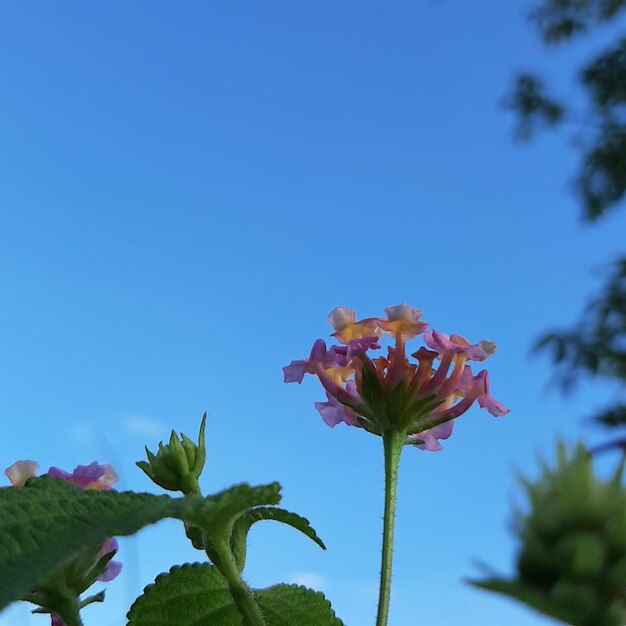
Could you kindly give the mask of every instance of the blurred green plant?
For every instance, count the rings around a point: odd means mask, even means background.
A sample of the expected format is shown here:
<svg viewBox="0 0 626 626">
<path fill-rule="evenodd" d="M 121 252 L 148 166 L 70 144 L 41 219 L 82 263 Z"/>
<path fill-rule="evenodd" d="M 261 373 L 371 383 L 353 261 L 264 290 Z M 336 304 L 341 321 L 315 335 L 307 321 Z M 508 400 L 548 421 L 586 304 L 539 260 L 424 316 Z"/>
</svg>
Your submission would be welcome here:
<svg viewBox="0 0 626 626">
<path fill-rule="evenodd" d="M 603 480 L 594 476 L 592 458 L 581 444 L 569 454 L 564 443 L 558 443 L 557 464 L 553 470 L 543 464 L 541 477 L 535 482 L 522 479 L 530 504 L 528 513 L 517 511 L 513 528 L 520 542 L 515 578 L 509 579 L 496 577 L 470 581 L 474 586 L 514 598 L 547 615 L 574 626 L 623 626 L 626 622 L 626 490 L 622 485 L 623 461 L 610 479 Z"/>
</svg>

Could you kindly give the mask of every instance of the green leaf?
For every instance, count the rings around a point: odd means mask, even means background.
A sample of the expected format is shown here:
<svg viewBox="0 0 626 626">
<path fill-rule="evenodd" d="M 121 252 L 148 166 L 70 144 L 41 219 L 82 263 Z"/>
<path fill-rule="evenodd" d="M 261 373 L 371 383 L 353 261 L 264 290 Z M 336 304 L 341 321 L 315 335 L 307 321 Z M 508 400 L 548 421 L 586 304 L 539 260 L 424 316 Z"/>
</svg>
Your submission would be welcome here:
<svg viewBox="0 0 626 626">
<path fill-rule="evenodd" d="M 76 556 L 86 546 L 102 543 L 108 538 L 133 534 L 145 526 L 167 517 L 179 517 L 185 508 L 194 508 L 198 504 L 181 499 L 129 492 L 82 490 L 61 480 L 45 476 L 28 480 L 27 487 L 12 487 L 0 490 L 0 609 L 26 594 Z"/>
<path fill-rule="evenodd" d="M 208 505 L 191 513 L 185 520 L 202 528 L 212 541 L 224 541 L 229 542 L 234 522 L 249 509 L 256 506 L 276 504 L 280 501 L 280 484 L 276 483 L 252 487 L 246 484 L 237 485 L 212 496 Z"/>
<path fill-rule="evenodd" d="M 343 626 L 343 622 L 335 615 L 330 603 L 323 594 L 301 586 L 280 584 L 265 589 L 256 591 L 255 594 L 268 626 Z"/>
<path fill-rule="evenodd" d="M 154 584 L 148 586 L 132 606 L 128 614 L 128 626 L 161 626 L 165 624 L 180 626 L 241 626 L 242 620 L 234 605 L 226 581 L 212 565 L 196 563 L 173 567 L 169 573 L 158 576 Z M 335 615 L 330 604 L 321 593 L 294 585 L 278 585 L 254 592 L 268 626 L 342 626 L 342 622 Z"/>
<path fill-rule="evenodd" d="M 159 575 L 153 584 L 146 587 L 143 594 L 133 603 L 127 616 L 129 626 L 161 626 L 165 624 L 180 626 L 200 626 L 204 624 L 214 626 L 241 626 L 242 619 L 234 604 L 226 581 L 216 568 L 207 564 L 196 563 L 173 567 L 169 573 Z"/>
<path fill-rule="evenodd" d="M 240 571 L 244 569 L 247 546 L 247 539 L 249 531 L 252 525 L 258 521 L 269 520 L 277 521 L 291 526 L 300 531 L 319 545 L 322 549 L 326 549 L 325 545 L 311 526 L 309 520 L 299 515 L 280 508 L 272 507 L 257 507 L 248 511 L 238 518 L 234 524 L 230 542 L 232 551 Z"/>
<path fill-rule="evenodd" d="M 571 613 L 566 607 L 557 607 L 554 602 L 550 602 L 546 594 L 542 593 L 531 587 L 523 585 L 516 581 L 496 578 L 492 578 L 480 581 L 474 580 L 466 581 L 470 584 L 478 588 L 502 594 L 515 599 L 531 607 L 541 613 L 562 621 L 566 623 L 570 623 Z"/>
</svg>

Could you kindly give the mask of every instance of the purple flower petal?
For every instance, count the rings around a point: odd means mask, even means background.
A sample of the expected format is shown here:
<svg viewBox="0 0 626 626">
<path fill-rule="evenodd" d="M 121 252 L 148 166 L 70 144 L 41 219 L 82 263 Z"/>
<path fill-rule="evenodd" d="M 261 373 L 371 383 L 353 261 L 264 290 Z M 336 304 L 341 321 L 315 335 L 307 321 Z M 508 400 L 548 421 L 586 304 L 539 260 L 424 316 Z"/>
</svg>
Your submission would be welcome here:
<svg viewBox="0 0 626 626">
<path fill-rule="evenodd" d="M 48 472 L 49 475 L 66 481 L 76 485 L 81 488 L 87 488 L 90 484 L 95 483 L 105 474 L 105 468 L 95 461 L 86 466 L 82 465 L 78 465 L 71 474 L 68 473 L 56 467 L 51 467 Z"/>
<path fill-rule="evenodd" d="M 372 336 L 374 337 L 365 337 L 351 340 L 348 345 L 347 350 L 347 361 L 350 361 L 353 357 L 363 355 L 370 349 L 379 349 L 380 346 L 378 337 Z"/>
<path fill-rule="evenodd" d="M 104 582 L 108 582 L 112 580 L 118 576 L 122 569 L 123 565 L 121 562 L 112 560 L 108 562 L 106 569 L 98 578 L 98 580 Z"/>
<path fill-rule="evenodd" d="M 501 403 L 493 398 L 490 393 L 490 389 L 488 373 L 485 369 L 478 376 L 483 376 L 483 393 L 480 394 L 477 399 L 479 406 L 488 410 L 493 416 L 499 417 L 508 414 L 510 410 Z"/>
<path fill-rule="evenodd" d="M 56 467 L 50 467 L 48 471 L 48 475 L 52 476 L 52 477 L 64 480 L 70 483 L 73 475 L 69 473 Z"/>
<path fill-rule="evenodd" d="M 118 475 L 110 464 L 99 464 L 96 460 L 87 466 L 79 465 L 73 470 L 72 475 L 64 471 L 57 467 L 51 467 L 48 472 L 48 475 L 76 485 L 81 488 L 104 490 L 108 490 L 118 479 Z"/>
<path fill-rule="evenodd" d="M 450 350 L 454 352 L 459 352 L 458 347 L 450 340 L 448 336 L 434 329 L 433 330 L 424 332 L 424 341 L 426 345 L 440 354 L 446 351 Z"/>
<path fill-rule="evenodd" d="M 495 341 L 482 340 L 476 344 L 472 344 L 466 339 L 459 334 L 446 335 L 436 330 L 428 331 L 424 334 L 424 340 L 427 345 L 441 355 L 447 352 L 451 352 L 455 354 L 465 354 L 468 360 L 479 361 L 483 361 L 497 350 Z"/>
<path fill-rule="evenodd" d="M 316 402 L 315 407 L 322 417 L 324 422 L 330 427 L 333 428 L 338 424 L 343 422 L 351 426 L 355 426 L 357 422 L 355 413 L 342 404 L 327 392 L 328 402 Z"/>
<path fill-rule="evenodd" d="M 106 468 L 98 463 L 96 460 L 88 465 L 78 465 L 73 472 L 73 477 L 79 486 L 87 485 L 98 481 L 106 473 Z"/>
<path fill-rule="evenodd" d="M 327 369 L 339 367 L 346 367 L 348 364 L 348 347 L 341 345 L 332 345 L 324 356 L 322 363 L 323 368 Z"/>
<path fill-rule="evenodd" d="M 289 365 L 282 368 L 284 373 L 284 383 L 291 383 L 295 382 L 299 384 L 301 383 L 307 370 L 308 362 L 304 360 L 293 360 Z"/>
<path fill-rule="evenodd" d="M 453 430 L 453 421 L 451 420 L 417 434 L 413 437 L 422 441 L 424 443 L 418 443 L 414 444 L 417 448 L 428 451 L 439 451 L 443 449 L 438 439 L 445 439 L 449 438 Z"/>
<path fill-rule="evenodd" d="M 345 390 L 352 396 L 353 396 L 356 402 L 362 402 L 361 396 L 359 394 L 356 386 L 356 382 L 353 380 L 347 380 Z"/>
<path fill-rule="evenodd" d="M 483 370 L 474 377 L 469 366 L 465 366 L 465 370 L 457 387 L 461 394 L 468 398 L 474 397 L 477 401 L 480 407 L 486 409 L 494 416 L 499 417 L 509 413 L 509 409 L 491 396 L 490 391 L 489 378 L 487 370 Z"/>
<path fill-rule="evenodd" d="M 102 547 L 98 553 L 99 558 L 109 553 L 113 552 L 117 552 L 119 548 L 118 542 L 116 538 L 110 538 Z"/>
<path fill-rule="evenodd" d="M 114 579 L 120 572 L 122 568 L 122 562 L 112 561 L 109 561 L 105 570 L 98 578 L 99 581 L 107 582 Z M 99 551 L 96 557 L 99 559 L 108 554 L 113 553 L 117 553 L 119 546 L 118 542 L 116 538 L 111 538 L 105 542 L 105 543 Z"/>
<path fill-rule="evenodd" d="M 314 343 L 309 356 L 307 360 L 293 360 L 289 365 L 282 368 L 284 373 L 284 382 L 289 383 L 294 382 L 301 383 L 305 374 L 309 370 L 309 366 L 312 362 L 319 361 L 323 361 L 327 354 L 326 345 L 322 339 L 318 339 Z"/>
<path fill-rule="evenodd" d="M 484 394 L 478 397 L 478 404 L 483 408 L 487 409 L 490 414 L 497 417 L 503 416 L 509 413 L 511 411 L 501 403 L 493 398 L 491 395 Z"/>
</svg>

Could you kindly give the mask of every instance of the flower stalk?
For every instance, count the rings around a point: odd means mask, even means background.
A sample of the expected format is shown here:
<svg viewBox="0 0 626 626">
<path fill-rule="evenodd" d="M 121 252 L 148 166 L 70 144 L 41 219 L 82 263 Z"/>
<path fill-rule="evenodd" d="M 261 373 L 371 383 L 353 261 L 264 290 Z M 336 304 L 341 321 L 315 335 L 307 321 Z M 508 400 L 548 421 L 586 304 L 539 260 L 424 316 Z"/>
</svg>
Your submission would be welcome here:
<svg viewBox="0 0 626 626">
<path fill-rule="evenodd" d="M 230 548 L 227 542 L 222 541 L 213 544 L 213 548 L 219 554 L 219 570 L 226 580 L 234 602 L 243 619 L 244 626 L 266 626 L 265 620 L 251 590 L 242 578 Z"/>
<path fill-rule="evenodd" d="M 405 441 L 405 435 L 392 431 L 383 435 L 384 453 L 385 487 L 385 492 L 382 551 L 378 611 L 376 626 L 387 626 L 391 592 L 395 521 L 397 498 L 397 487 L 400 458 Z"/>
<path fill-rule="evenodd" d="M 440 441 L 450 438 L 456 420 L 476 402 L 494 416 L 503 416 L 510 410 L 491 396 L 487 369 L 475 374 L 468 362 L 482 362 L 496 351 L 495 341 L 482 340 L 474 344 L 459 334 L 448 335 L 433 329 L 427 331 L 429 324 L 421 320 L 422 312 L 405 303 L 385 308 L 385 318 L 373 317 L 357 320 L 355 311 L 343 306 L 335 307 L 327 318 L 334 331 L 331 336 L 340 344 L 328 347 L 322 339 L 315 340 L 308 358 L 294 360 L 283 368 L 285 383 L 301 383 L 307 373 L 316 376 L 324 389 L 328 401 L 314 403 L 325 424 L 333 428 L 341 423 L 381 436 L 384 445 L 385 495 L 382 555 L 377 626 L 387 626 L 390 601 L 398 473 L 402 447 L 408 444 L 420 449 L 434 452 L 443 449 Z M 422 334 L 426 345 L 411 353 L 412 361 L 407 357 L 407 342 Z M 388 347 L 386 356 L 371 357 L 369 352 L 381 349 L 381 342 L 387 336 L 396 344 Z"/>
<path fill-rule="evenodd" d="M 64 626 L 83 626 L 83 623 L 79 613 L 79 607 L 76 597 L 71 596 L 61 598 L 59 597 L 55 606 L 56 612 L 61 619 Z"/>
</svg>

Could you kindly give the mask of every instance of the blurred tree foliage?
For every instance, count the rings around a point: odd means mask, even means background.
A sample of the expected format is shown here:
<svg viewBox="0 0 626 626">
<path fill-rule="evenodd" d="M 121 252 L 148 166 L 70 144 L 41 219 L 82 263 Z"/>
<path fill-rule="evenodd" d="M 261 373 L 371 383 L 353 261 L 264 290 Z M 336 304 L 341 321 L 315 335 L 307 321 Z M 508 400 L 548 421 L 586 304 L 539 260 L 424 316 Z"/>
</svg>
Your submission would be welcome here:
<svg viewBox="0 0 626 626">
<path fill-rule="evenodd" d="M 622 257 L 611 266 L 608 279 L 597 297 L 591 300 L 575 326 L 567 330 L 560 330 L 546 334 L 537 343 L 537 347 L 549 351 L 557 367 L 557 374 L 563 389 L 570 389 L 582 375 L 596 376 L 615 381 L 622 387 L 626 382 L 626 258 Z M 616 402 L 594 417 L 596 421 L 607 427 L 626 426 L 626 402 L 620 401 L 618 396 Z M 626 439 L 624 445 L 626 450 Z"/>
<path fill-rule="evenodd" d="M 579 71 L 579 80 L 589 99 L 589 109 L 582 124 L 587 130 L 581 142 L 583 147 L 583 162 L 576 179 L 576 188 L 581 197 L 585 219 L 595 221 L 609 210 L 617 207 L 626 195 L 626 33 Z M 558 45 L 618 17 L 622 9 L 626 14 L 626 0 L 546 0 L 530 14 L 530 19 L 547 45 Z M 528 140 L 539 127 L 552 127 L 572 119 L 571 106 L 548 95 L 543 81 L 534 74 L 524 73 L 517 77 L 515 88 L 508 102 L 518 115 L 517 137 Z M 580 122 L 581 110 L 574 110 L 573 114 Z"/>
<path fill-rule="evenodd" d="M 533 73 L 520 74 L 507 104 L 517 115 L 517 138 L 527 140 L 540 128 L 548 128 L 574 121 L 584 129 L 578 143 L 582 150 L 582 162 L 575 179 L 575 187 L 581 201 L 584 220 L 593 222 L 626 203 L 626 30 L 604 50 L 578 70 L 578 79 L 588 101 L 587 110 L 583 111 L 550 95 L 543 81 Z M 626 254 L 613 263 L 601 291 L 587 305 L 577 324 L 572 329 L 549 332 L 538 341 L 537 347 L 550 353 L 557 367 L 557 373 L 564 389 L 571 388 L 582 375 L 595 376 L 616 381 L 619 387 L 617 399 L 593 419 L 607 427 L 626 426 L 626 402 L 623 394 L 626 381 Z M 620 27 L 626 14 L 626 0 L 545 0 L 530 13 L 530 20 L 547 46 L 562 45 L 609 22 Z M 626 449 L 626 440 L 615 443 Z"/>
</svg>

